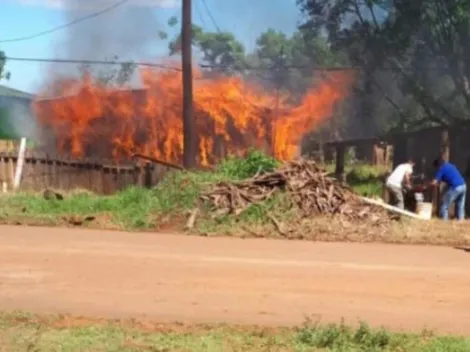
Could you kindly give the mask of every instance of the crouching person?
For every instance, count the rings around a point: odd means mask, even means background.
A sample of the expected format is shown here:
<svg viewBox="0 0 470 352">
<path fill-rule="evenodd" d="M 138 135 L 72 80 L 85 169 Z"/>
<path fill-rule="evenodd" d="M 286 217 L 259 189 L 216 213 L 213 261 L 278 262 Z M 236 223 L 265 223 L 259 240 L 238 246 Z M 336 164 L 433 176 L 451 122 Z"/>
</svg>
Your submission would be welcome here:
<svg viewBox="0 0 470 352">
<path fill-rule="evenodd" d="M 411 178 L 413 171 L 414 163 L 412 160 L 408 160 L 408 161 L 397 166 L 389 176 L 386 181 L 386 186 L 388 190 L 391 194 L 394 199 L 394 205 L 401 209 L 404 209 L 404 187 L 408 189 L 411 188 Z"/>
<path fill-rule="evenodd" d="M 456 216 L 458 220 L 464 220 L 465 216 L 465 209 L 466 193 L 467 189 L 465 180 L 455 165 L 444 161 L 441 159 L 436 159 L 432 164 L 437 171 L 435 176 L 430 185 L 436 186 L 442 182 L 446 184 L 446 189 L 442 197 L 440 208 L 440 217 L 444 220 L 448 220 L 449 216 L 449 207 L 454 201 L 455 203 Z"/>
</svg>

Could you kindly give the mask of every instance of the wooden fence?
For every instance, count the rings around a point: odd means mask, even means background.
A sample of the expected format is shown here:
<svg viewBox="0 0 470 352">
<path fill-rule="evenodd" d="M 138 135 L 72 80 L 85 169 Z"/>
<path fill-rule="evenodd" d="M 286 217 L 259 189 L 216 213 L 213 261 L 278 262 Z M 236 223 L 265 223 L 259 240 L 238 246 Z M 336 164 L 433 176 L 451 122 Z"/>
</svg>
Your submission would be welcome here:
<svg viewBox="0 0 470 352">
<path fill-rule="evenodd" d="M 394 167 L 411 157 L 416 163 L 416 172 L 420 173 L 427 177 L 433 176 L 432 161 L 440 155 L 449 160 L 470 177 L 470 126 L 462 125 L 446 128 L 442 127 L 430 128 L 408 133 L 396 134 L 378 138 L 338 141 L 323 144 L 323 157 L 326 162 L 335 162 L 337 176 L 344 173 L 345 160 L 349 149 L 354 149 L 357 160 L 373 165 L 390 165 Z"/>
<path fill-rule="evenodd" d="M 163 166 L 151 163 L 140 164 L 130 161 L 117 162 L 112 160 L 94 159 L 79 159 L 67 158 L 31 151 L 26 153 L 20 188 L 21 190 L 38 191 L 48 188 L 65 190 L 84 189 L 100 194 L 111 194 L 130 186 L 151 187 L 158 183 L 169 169 Z M 8 189 L 11 189 L 18 160 L 18 152 L 2 152 L 0 156 L 0 183 L 6 182 Z"/>
<path fill-rule="evenodd" d="M 346 156 L 350 150 L 354 150 L 354 158 L 359 162 L 374 165 L 389 165 L 392 159 L 393 149 L 388 142 L 377 138 L 370 138 L 366 139 L 362 139 L 339 141 L 325 143 L 321 148 L 321 159 L 327 163 L 335 162 L 335 173 L 339 179 L 340 178 L 344 177 L 344 173 L 346 161 Z"/>
<path fill-rule="evenodd" d="M 346 156 L 349 148 L 354 148 L 357 160 L 374 165 L 390 165 L 390 170 L 394 167 L 410 158 L 416 162 L 415 173 L 423 179 L 430 179 L 435 172 L 432 166 L 432 162 L 438 155 L 455 164 L 466 178 L 468 183 L 470 179 L 470 124 L 461 124 L 448 127 L 434 127 L 413 132 L 390 135 L 382 138 L 373 138 L 356 140 L 336 141 L 323 145 L 323 159 L 327 162 L 334 162 L 336 178 L 344 179 Z M 434 205 L 434 212 L 436 215 L 440 198 L 440 192 L 429 192 L 425 196 L 427 201 L 432 201 Z M 470 202 L 467 202 L 467 215 L 470 215 Z"/>
</svg>

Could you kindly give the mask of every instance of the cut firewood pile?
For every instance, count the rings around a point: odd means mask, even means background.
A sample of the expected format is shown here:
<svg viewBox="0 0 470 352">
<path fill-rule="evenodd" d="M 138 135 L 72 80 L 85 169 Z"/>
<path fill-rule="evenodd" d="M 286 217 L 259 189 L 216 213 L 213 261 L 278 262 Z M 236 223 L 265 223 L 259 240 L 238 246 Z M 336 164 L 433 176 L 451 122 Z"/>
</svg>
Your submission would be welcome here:
<svg viewBox="0 0 470 352">
<path fill-rule="evenodd" d="M 366 204 L 349 188 L 343 185 L 335 179 L 328 176 L 327 172 L 312 161 L 305 160 L 287 162 L 273 172 L 256 175 L 252 178 L 237 182 L 222 182 L 217 184 L 208 192 L 202 195 L 201 199 L 210 205 L 216 215 L 232 214 L 238 215 L 245 211 L 250 205 L 266 201 L 279 192 L 283 192 L 292 205 L 297 207 L 301 217 L 328 216 L 339 216 L 341 220 L 366 222 L 370 225 L 387 223 L 390 219 L 388 212 L 378 206 Z M 268 214 L 275 226 L 279 227 L 279 222 Z"/>
</svg>

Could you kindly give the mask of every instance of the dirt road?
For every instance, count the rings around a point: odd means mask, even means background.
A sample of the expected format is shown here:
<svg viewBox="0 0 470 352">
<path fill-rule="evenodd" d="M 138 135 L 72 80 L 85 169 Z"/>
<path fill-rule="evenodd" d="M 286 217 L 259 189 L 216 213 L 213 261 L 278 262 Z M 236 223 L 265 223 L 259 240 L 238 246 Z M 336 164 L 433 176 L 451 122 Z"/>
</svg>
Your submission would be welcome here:
<svg viewBox="0 0 470 352">
<path fill-rule="evenodd" d="M 154 234 L 133 234 L 114 232 L 40 228 L 0 227 L 0 309 L 19 309 L 40 313 L 68 313 L 76 315 L 104 317 L 141 318 L 159 321 L 220 322 L 279 325 L 301 323 L 306 315 L 320 320 L 338 322 L 342 317 L 351 322 L 363 320 L 375 325 L 384 325 L 391 328 L 420 330 L 426 326 L 439 331 L 470 334 L 470 253 L 450 248 L 361 244 L 337 244 L 191 237 Z"/>
</svg>

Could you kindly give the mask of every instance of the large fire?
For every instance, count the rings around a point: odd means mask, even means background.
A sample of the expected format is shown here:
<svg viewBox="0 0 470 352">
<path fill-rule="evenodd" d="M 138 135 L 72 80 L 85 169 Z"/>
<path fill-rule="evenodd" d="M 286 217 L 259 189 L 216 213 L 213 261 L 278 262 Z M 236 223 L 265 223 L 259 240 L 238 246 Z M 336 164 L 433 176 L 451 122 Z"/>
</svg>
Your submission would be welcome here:
<svg viewBox="0 0 470 352">
<path fill-rule="evenodd" d="M 61 80 L 54 83 L 56 93 L 63 94 L 62 98 L 35 101 L 34 108 L 41 123 L 51 129 L 57 141 L 59 150 L 71 153 L 75 156 L 105 156 L 122 157 L 134 152 L 145 154 L 173 163 L 180 163 L 182 159 L 183 144 L 182 101 L 182 76 L 180 72 L 149 69 L 142 69 L 140 73 L 144 88 L 139 90 L 116 90 L 94 83 L 90 75 L 81 80 Z M 273 92 L 266 92 L 263 88 L 237 77 L 222 77 L 215 79 L 202 79 L 202 73 L 195 73 L 194 105 L 200 164 L 207 165 L 217 162 L 219 158 L 229 154 L 241 155 L 251 147 L 260 148 L 271 153 L 277 158 L 283 160 L 291 159 L 296 153 L 302 137 L 332 115 L 335 104 L 342 100 L 348 92 L 353 78 L 350 72 L 338 72 L 332 74 L 305 94 L 298 104 L 291 104 L 292 98 L 284 94 L 277 95 Z"/>
</svg>

